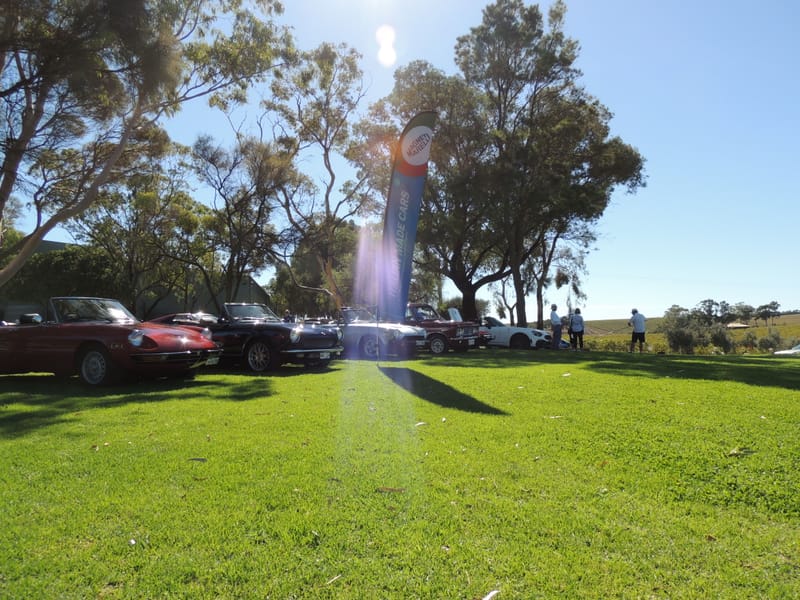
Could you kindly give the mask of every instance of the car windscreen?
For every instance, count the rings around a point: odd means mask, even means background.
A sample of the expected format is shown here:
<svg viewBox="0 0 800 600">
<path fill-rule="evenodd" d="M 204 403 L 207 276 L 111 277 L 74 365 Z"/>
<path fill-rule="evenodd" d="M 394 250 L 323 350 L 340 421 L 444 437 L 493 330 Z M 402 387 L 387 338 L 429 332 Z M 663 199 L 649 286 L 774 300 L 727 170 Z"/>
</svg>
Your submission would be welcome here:
<svg viewBox="0 0 800 600">
<path fill-rule="evenodd" d="M 344 319 L 346 323 L 363 322 L 373 322 L 376 320 L 375 316 L 366 309 L 348 309 L 343 311 Z"/>
<path fill-rule="evenodd" d="M 134 323 L 138 321 L 122 304 L 115 300 L 96 298 L 55 298 L 51 300 L 57 322 L 102 321 L 116 323 Z"/>
<path fill-rule="evenodd" d="M 226 309 L 230 317 L 235 320 L 258 320 L 281 321 L 267 306 L 259 304 L 250 304 L 244 305 L 230 304 L 226 304 Z"/>
</svg>

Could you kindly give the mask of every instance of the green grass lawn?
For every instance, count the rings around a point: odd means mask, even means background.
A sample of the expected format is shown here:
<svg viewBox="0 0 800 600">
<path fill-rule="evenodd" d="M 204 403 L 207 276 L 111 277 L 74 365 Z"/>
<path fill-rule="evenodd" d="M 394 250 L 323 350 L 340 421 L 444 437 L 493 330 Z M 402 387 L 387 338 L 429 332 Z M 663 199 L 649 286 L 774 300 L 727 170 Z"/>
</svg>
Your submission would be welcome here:
<svg viewBox="0 0 800 600">
<path fill-rule="evenodd" d="M 800 589 L 800 360 L 770 357 L 701 357 L 616 353 L 482 350 L 459 355 L 394 362 L 341 361 L 319 374 L 292 367 L 268 377 L 208 372 L 189 382 L 157 382 L 94 390 L 47 376 L 0 376 L 0 598 L 393 598 L 480 599 L 497 590 L 496 600 L 542 598 L 796 598 Z"/>
</svg>

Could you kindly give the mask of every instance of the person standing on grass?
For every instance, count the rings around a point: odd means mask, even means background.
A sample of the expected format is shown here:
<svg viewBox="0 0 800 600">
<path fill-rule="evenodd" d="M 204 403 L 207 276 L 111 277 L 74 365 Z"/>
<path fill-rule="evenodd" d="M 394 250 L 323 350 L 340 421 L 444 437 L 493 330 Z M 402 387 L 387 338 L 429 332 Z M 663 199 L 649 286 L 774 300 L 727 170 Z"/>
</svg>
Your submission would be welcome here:
<svg viewBox="0 0 800 600">
<path fill-rule="evenodd" d="M 633 352 L 637 341 L 639 345 L 639 352 L 642 353 L 645 341 L 646 321 L 645 316 L 638 312 L 637 308 L 633 308 L 631 312 L 632 315 L 627 325 L 632 327 L 632 334 L 629 352 Z"/>
<path fill-rule="evenodd" d="M 557 311 L 557 304 L 551 304 L 551 313 L 550 317 L 552 336 L 552 349 L 558 350 L 560 346 L 562 331 L 562 323 Z"/>
<path fill-rule="evenodd" d="M 579 308 L 576 308 L 575 311 L 570 318 L 571 343 L 573 352 L 578 350 L 578 348 L 583 351 L 584 343 L 584 320 Z"/>
</svg>

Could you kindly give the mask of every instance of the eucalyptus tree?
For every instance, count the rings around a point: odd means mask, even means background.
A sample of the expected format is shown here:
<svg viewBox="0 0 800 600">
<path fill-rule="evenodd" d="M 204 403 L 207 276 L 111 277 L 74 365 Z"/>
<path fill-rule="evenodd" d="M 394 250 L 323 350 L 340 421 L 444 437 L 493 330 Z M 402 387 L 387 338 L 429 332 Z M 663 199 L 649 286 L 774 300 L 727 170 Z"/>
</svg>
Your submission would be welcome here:
<svg viewBox="0 0 800 600">
<path fill-rule="evenodd" d="M 190 172 L 180 152 L 170 146 L 171 150 L 157 161 L 149 161 L 142 156 L 127 168 L 125 177 L 106 185 L 95 203 L 80 215 L 69 221 L 66 227 L 77 241 L 103 251 L 115 268 L 118 284 L 115 296 L 134 309 L 138 315 L 145 317 L 150 315 L 159 302 L 172 295 L 185 295 L 187 288 L 194 285 L 194 276 L 187 270 L 186 265 L 197 263 L 203 256 L 186 255 L 186 248 L 180 244 L 178 224 L 190 219 L 195 220 L 206 208 L 190 196 L 188 180 Z"/>
<path fill-rule="evenodd" d="M 270 97 L 262 102 L 266 111 L 265 120 L 271 120 L 275 137 L 283 144 L 292 144 L 296 168 L 304 170 L 304 177 L 296 179 L 283 189 L 279 203 L 282 214 L 295 236 L 286 237 L 282 265 L 291 271 L 291 257 L 301 244 L 314 255 L 323 276 L 322 285 L 316 290 L 331 296 L 337 308 L 347 301 L 337 274 L 336 246 L 339 230 L 349 227 L 352 219 L 368 217 L 377 211 L 373 188 L 364 172 L 356 171 L 352 178 L 339 183 L 339 174 L 346 171 L 347 162 L 365 149 L 358 147 L 354 124 L 366 92 L 359 61 L 361 57 L 356 51 L 345 46 L 326 43 L 311 51 L 302 53 L 282 77 L 273 80 L 270 90 Z"/>
<path fill-rule="evenodd" d="M 575 66 L 580 46 L 564 34 L 565 4 L 559 0 L 550 7 L 546 23 L 538 5 L 527 6 L 520 0 L 498 0 L 484 9 L 482 23 L 468 34 L 459 38 L 456 47 L 456 61 L 467 83 L 485 94 L 490 110 L 486 128 L 493 133 L 494 154 L 492 199 L 496 209 L 491 215 L 490 228 L 507 233 L 506 255 L 517 296 L 517 323 L 525 323 L 527 319 L 524 299 L 527 289 L 523 276 L 523 265 L 536 251 L 546 229 L 564 232 L 573 221 L 593 222 L 602 214 L 615 187 L 623 183 L 631 190 L 642 184 L 643 161 L 635 149 L 610 136 L 609 129 L 610 112 L 578 85 L 580 72 Z M 545 271 L 539 274 L 542 281 L 548 279 Z"/>
<path fill-rule="evenodd" d="M 287 265 L 280 263 L 276 269 L 275 275 L 269 284 L 269 290 L 272 300 L 276 307 L 289 310 L 292 314 L 316 316 L 335 315 L 339 309 L 333 296 L 318 291 L 327 287 L 326 278 L 316 250 L 310 245 L 314 243 L 313 235 L 298 241 L 295 251 Z M 359 303 L 354 287 L 356 257 L 361 229 L 352 221 L 337 228 L 334 243 L 331 253 L 335 259 L 333 265 L 334 275 L 339 291 L 348 302 Z"/>
<path fill-rule="evenodd" d="M 386 132 L 398 130 L 418 109 L 436 110 L 438 115 L 418 233 L 418 263 L 447 276 L 462 293 L 464 315 L 476 317 L 475 296 L 480 287 L 510 278 L 515 294 L 516 323 L 527 323 L 525 297 L 538 286 L 572 282 L 579 295 L 581 266 L 566 268 L 565 260 L 583 258 L 589 246 L 580 244 L 574 232 L 591 232 L 592 224 L 601 216 L 616 185 L 627 185 L 630 191 L 642 184 L 643 161 L 636 150 L 609 134 L 610 112 L 579 86 L 580 71 L 574 66 L 579 45 L 564 34 L 565 4 L 556 1 L 545 18 L 537 5 L 527 6 L 520 0 L 499 0 L 484 9 L 482 23 L 457 40 L 455 55 L 460 74 L 448 75 L 422 61 L 397 71 L 393 92 L 374 107 L 370 114 L 371 125 L 364 126 L 374 140 L 391 138 Z M 559 245 L 567 243 L 571 248 L 562 251 Z M 549 270 L 558 263 L 555 274 Z"/>
<path fill-rule="evenodd" d="M 541 308 L 544 304 L 546 290 L 553 286 L 559 289 L 565 286 L 569 287 L 570 308 L 572 303 L 586 298 L 581 285 L 582 277 L 585 272 L 585 260 L 590 246 L 596 239 L 593 229 L 585 222 L 576 221 L 563 230 L 559 228 L 542 227 L 538 233 L 538 239 L 529 243 L 529 247 L 535 250 L 527 258 L 523 265 L 520 278 L 523 283 L 522 296 L 517 289 L 515 296 L 518 300 L 532 295 L 536 300 L 538 309 L 536 328 L 543 328 L 544 324 L 543 312 Z"/>
<path fill-rule="evenodd" d="M 461 293 L 464 317 L 477 318 L 476 293 L 481 287 L 508 275 L 505 253 L 505 233 L 490 227 L 491 215 L 495 209 L 490 168 L 494 154 L 488 128 L 488 109 L 483 96 L 458 76 L 447 74 L 424 61 L 416 61 L 396 71 L 394 88 L 391 94 L 374 105 L 360 128 L 373 152 L 363 164 L 378 186 L 388 188 L 389 167 L 399 134 L 406 122 L 422 109 L 436 110 L 437 122 L 419 220 L 415 258 L 416 273 L 429 279 L 434 276 L 449 278 Z"/>
<path fill-rule="evenodd" d="M 0 313 L 5 302 L 22 300 L 45 307 L 54 290 L 63 295 L 72 295 L 116 297 L 122 284 L 119 267 L 101 247 L 69 244 L 62 248 L 34 254 L 23 266 L 9 283 L 0 289 Z"/>
<path fill-rule="evenodd" d="M 220 258 L 219 289 L 209 289 L 213 297 L 221 296 L 228 302 L 234 298 L 245 277 L 260 273 L 272 262 L 281 235 L 274 225 L 273 212 L 278 205 L 280 194 L 296 178 L 291 154 L 279 145 L 265 143 L 255 138 L 238 135 L 234 147 L 229 150 L 217 144 L 208 136 L 200 137 L 193 148 L 195 170 L 201 182 L 213 191 L 213 198 L 202 236 L 205 240 L 207 253 L 211 253 Z M 211 284 L 213 278 L 205 276 L 207 283 Z"/>
<path fill-rule="evenodd" d="M 130 146 L 147 147 L 160 120 L 175 113 L 183 102 L 205 95 L 222 107 L 245 100 L 249 86 L 266 80 L 292 50 L 290 35 L 271 20 L 283 10 L 278 0 L 160 0 L 39 0 L 35 2 L 5 1 L 0 18 L 0 145 L 3 155 L 0 171 L 0 219 L 13 194 L 20 196 L 27 209 L 34 213 L 35 226 L 18 243 L 6 248 L 8 260 L 0 271 L 0 285 L 8 281 L 52 229 L 86 210 L 99 196 L 104 185 L 118 176 L 115 166 Z M 6 231 L 0 220 L 0 235 Z"/>
</svg>

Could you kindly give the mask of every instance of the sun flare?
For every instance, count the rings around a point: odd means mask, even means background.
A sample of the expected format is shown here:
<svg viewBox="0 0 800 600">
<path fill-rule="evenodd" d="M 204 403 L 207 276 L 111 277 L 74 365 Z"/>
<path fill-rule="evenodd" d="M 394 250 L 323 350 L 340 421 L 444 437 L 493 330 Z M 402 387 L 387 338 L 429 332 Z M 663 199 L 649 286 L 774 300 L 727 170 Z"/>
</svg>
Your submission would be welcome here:
<svg viewBox="0 0 800 600">
<path fill-rule="evenodd" d="M 381 65 L 388 67 L 393 66 L 397 59 L 397 54 L 394 48 L 394 44 L 396 37 L 395 29 L 389 25 L 382 25 L 377 30 L 375 36 L 379 46 L 377 57 Z"/>
</svg>

